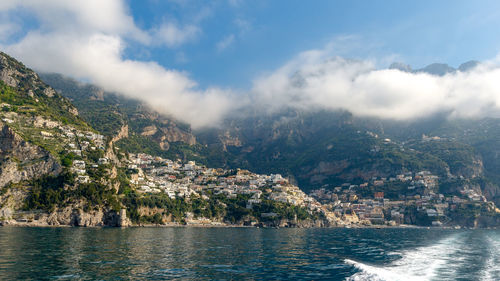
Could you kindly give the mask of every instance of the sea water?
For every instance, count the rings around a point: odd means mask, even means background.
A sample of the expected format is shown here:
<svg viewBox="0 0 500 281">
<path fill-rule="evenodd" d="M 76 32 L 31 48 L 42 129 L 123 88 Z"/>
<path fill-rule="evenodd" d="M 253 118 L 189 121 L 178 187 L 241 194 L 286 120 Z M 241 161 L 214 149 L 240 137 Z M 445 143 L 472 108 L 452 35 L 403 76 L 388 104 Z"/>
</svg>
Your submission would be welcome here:
<svg viewBox="0 0 500 281">
<path fill-rule="evenodd" d="M 189 280 L 286 280 L 290 279 L 301 280 L 500 280 L 500 230 L 460 230 L 401 228 L 379 229 L 266 229 L 244 228 L 26 228 L 0 227 L 0 280 L 127 280 L 131 279 L 166 280 L 176 279 Z"/>
</svg>

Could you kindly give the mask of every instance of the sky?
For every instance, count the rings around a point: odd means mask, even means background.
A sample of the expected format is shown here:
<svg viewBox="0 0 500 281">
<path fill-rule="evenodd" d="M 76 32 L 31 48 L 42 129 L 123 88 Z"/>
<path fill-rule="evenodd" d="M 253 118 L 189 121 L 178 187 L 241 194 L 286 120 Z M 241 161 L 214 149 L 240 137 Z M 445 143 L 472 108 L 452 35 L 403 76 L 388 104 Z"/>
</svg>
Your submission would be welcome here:
<svg viewBox="0 0 500 281">
<path fill-rule="evenodd" d="M 303 51 L 322 47 L 332 41 L 345 37 L 352 37 L 335 50 L 335 55 L 359 59 L 381 58 L 380 67 L 386 66 L 384 59 L 393 58 L 419 68 L 435 62 L 447 63 L 455 67 L 469 60 L 485 60 L 496 56 L 500 49 L 500 3 L 496 1 L 395 1 L 388 0 L 362 1 L 258 1 L 222 1 L 209 5 L 188 1 L 136 1 L 129 1 L 130 10 L 139 28 L 148 29 L 163 21 L 175 23 L 182 29 L 188 26 L 196 27 L 198 31 L 168 48 L 162 47 L 137 49 L 127 53 L 128 57 L 136 59 L 152 59 L 165 66 L 188 71 L 195 80 L 203 86 L 226 85 L 245 89 L 251 86 L 251 80 L 266 70 L 271 71 L 280 66 L 297 54 Z"/>
<path fill-rule="evenodd" d="M 170 0 L 1 0 L 0 5 L 0 49 L 38 71 L 59 73 L 96 84 L 106 89 L 144 100 L 156 109 L 198 127 L 216 124 L 236 111 L 253 106 L 272 112 L 290 106 L 306 110 L 343 108 L 360 115 L 397 119 L 419 118 L 441 111 L 449 112 L 450 116 L 471 116 L 496 115 L 500 108 L 498 65 L 500 46 L 500 3 L 496 1 L 400 1 L 388 0 L 358 1 L 300 1 L 228 0 L 212 1 Z M 447 63 L 454 67 L 470 60 L 478 60 L 484 63 L 469 73 L 456 73 L 440 77 L 385 69 L 394 61 L 406 63 L 417 69 L 435 62 Z"/>
</svg>

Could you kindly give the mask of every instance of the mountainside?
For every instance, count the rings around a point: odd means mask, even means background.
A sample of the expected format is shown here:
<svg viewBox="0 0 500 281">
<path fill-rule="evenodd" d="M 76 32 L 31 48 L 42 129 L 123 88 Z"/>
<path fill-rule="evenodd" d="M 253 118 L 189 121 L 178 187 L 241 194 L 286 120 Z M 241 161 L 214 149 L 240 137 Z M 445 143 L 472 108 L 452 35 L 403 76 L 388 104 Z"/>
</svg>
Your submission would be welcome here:
<svg viewBox="0 0 500 281">
<path fill-rule="evenodd" d="M 8 220 L 17 219 L 21 220 L 36 219 L 41 224 L 77 224 L 88 213 L 100 214 L 101 218 L 94 219 L 93 224 L 103 224 L 116 225 L 119 220 L 118 212 L 120 208 L 111 186 L 111 179 L 100 179 L 100 183 L 90 184 L 85 183 L 89 176 L 78 175 L 77 171 L 72 169 L 73 162 L 88 160 L 96 161 L 105 154 L 106 144 L 104 137 L 96 133 L 94 129 L 79 117 L 77 109 L 65 98 L 39 79 L 37 74 L 4 53 L 0 53 L 0 103 L 1 107 L 0 138 L 0 218 Z M 74 212 L 84 205 L 91 206 L 86 212 Z"/>
<path fill-rule="evenodd" d="M 191 131 L 190 127 L 153 111 L 139 101 L 103 91 L 91 85 L 83 84 L 56 74 L 46 74 L 42 76 L 57 92 L 37 79 L 37 75 L 19 64 L 1 77 L 13 85 L 18 85 L 26 77 L 12 80 L 12 73 L 27 73 L 35 78 L 23 87 L 4 85 L 5 104 L 2 113 L 5 152 L 2 159 L 6 175 L 20 180 L 6 184 L 3 189 L 3 217 L 22 203 L 25 210 L 43 210 L 50 214 L 42 219 L 45 223 L 86 225 L 107 224 L 120 225 L 128 219 L 135 223 L 160 223 L 208 220 L 213 222 L 252 223 L 266 221 L 258 215 L 263 212 L 277 215 L 287 223 L 296 216 L 322 224 L 318 216 L 329 219 L 329 224 L 364 223 L 452 224 L 460 220 L 460 225 L 485 226 L 486 222 L 496 221 L 496 205 L 500 200 L 496 171 L 498 154 L 492 152 L 497 143 L 498 120 L 449 120 L 438 116 L 416 122 L 395 122 L 384 120 L 358 118 L 346 111 L 323 111 L 307 112 L 291 109 L 272 114 L 250 113 L 227 119 L 222 127 Z M 314 199 L 299 191 L 296 185 L 326 205 L 311 205 Z M 30 85 L 44 85 L 37 92 Z M 77 110 L 60 94 L 70 98 Z M 38 97 L 38 92 L 51 94 Z M 275 219 L 266 222 L 276 224 Z M 225 168 L 215 170 L 207 167 Z"/>
<path fill-rule="evenodd" d="M 37 74 L 4 53 L 0 53 L 0 118 L 0 224 L 25 225 L 119 226 L 148 224 L 161 225 L 241 225 L 278 226 L 334 226 L 364 223 L 355 216 L 341 218 L 279 175 L 261 175 L 242 170 L 229 170 L 208 168 L 191 161 L 173 160 L 151 155 L 149 153 L 167 154 L 187 156 L 173 152 L 172 146 L 190 146 L 196 142 L 187 126 L 179 124 L 144 107 L 141 103 L 105 93 L 100 93 L 98 89 L 56 77 L 52 77 L 64 92 L 79 106 L 81 117 L 72 103 L 39 79 Z"/>
<path fill-rule="evenodd" d="M 456 69 L 452 67 L 447 64 L 439 63 L 434 63 L 427 66 L 421 69 L 413 70 L 411 66 L 401 63 L 397 62 L 393 63 L 389 66 L 389 69 L 397 69 L 406 72 L 418 73 L 420 72 L 439 76 L 443 76 L 447 74 L 451 74 L 457 72 L 457 71 L 466 72 L 474 68 L 479 65 L 479 61 L 469 61 L 462 64 Z"/>
<path fill-rule="evenodd" d="M 355 124 L 352 115 L 346 112 L 327 112 L 307 113 L 295 111 L 288 112 L 271 116 L 262 116 L 231 121 L 227 124 L 225 129 L 218 132 L 218 138 L 209 138 L 207 132 L 197 134 L 200 142 L 209 145 L 218 145 L 229 155 L 227 159 L 230 166 L 242 166 L 251 170 L 279 172 L 294 177 L 302 188 L 306 190 L 328 184 L 333 186 L 348 182 L 359 183 L 375 176 L 384 176 L 413 169 L 427 169 L 435 166 L 441 168 L 441 173 L 445 173 L 445 168 L 440 166 L 439 159 L 424 159 L 423 155 L 410 151 L 402 151 L 398 145 L 379 137 L 375 134 Z"/>
<path fill-rule="evenodd" d="M 324 202 L 352 202 L 358 204 L 358 198 L 373 198 L 380 195 L 391 200 L 402 200 L 407 204 L 413 200 L 418 203 L 423 198 L 432 198 L 438 195 L 447 198 L 443 204 L 457 212 L 448 216 L 470 226 L 476 226 L 481 207 L 478 203 L 466 204 L 457 209 L 453 202 L 482 201 L 500 204 L 500 182 L 497 174 L 499 162 L 495 147 L 497 146 L 500 121 L 495 119 L 475 120 L 450 120 L 440 118 L 409 123 L 357 118 L 346 112 L 315 112 L 309 113 L 290 110 L 282 113 L 269 116 L 261 115 L 230 120 L 223 129 L 213 129 L 195 133 L 199 142 L 222 151 L 221 157 L 229 167 L 243 167 L 253 171 L 279 173 L 288 176 L 302 188 Z M 412 208 L 395 209 L 395 215 L 404 212 L 405 223 L 430 224 L 426 210 L 434 210 L 432 205 Z M 365 214 L 364 209 L 356 209 L 356 213 Z M 385 217 L 393 217 L 389 212 Z"/>
<path fill-rule="evenodd" d="M 13 183 L 33 178 L 37 174 L 51 173 L 57 175 L 61 170 L 59 159 L 53 157 L 63 151 L 64 147 L 63 138 L 55 133 L 56 127 L 64 127 L 81 130 L 92 130 L 89 126 L 79 118 L 76 108 L 39 79 L 36 74 L 5 54 L 0 53 L 0 97 L 1 117 L 0 126 L 1 130 L 0 153 L 2 160 L 0 164 L 0 188 L 11 182 Z"/>
<path fill-rule="evenodd" d="M 385 128 L 386 135 L 390 135 L 397 139 L 411 143 L 411 141 L 421 139 L 421 143 L 427 143 L 422 149 L 427 149 L 437 155 L 444 159 L 448 159 L 447 162 L 451 164 L 454 170 L 460 172 L 456 175 L 467 178 L 476 177 L 480 177 L 485 179 L 485 183 L 482 185 L 483 191 L 487 194 L 489 199 L 495 201 L 497 205 L 500 204 L 500 177 L 498 173 L 498 168 L 500 168 L 500 160 L 497 147 L 500 145 L 500 119 L 494 118 L 486 118 L 477 120 L 471 119 L 445 119 L 439 117 L 423 122 L 416 122 L 412 123 L 395 125 L 381 124 L 379 128 Z M 477 163 L 467 169 L 467 163 Z"/>
<path fill-rule="evenodd" d="M 117 142 L 118 147 L 130 152 L 144 152 L 163 157 L 195 160 L 213 167 L 243 168 L 260 173 L 280 173 L 288 176 L 303 189 L 307 191 L 324 186 L 334 187 L 343 183 L 361 183 L 373 177 L 388 177 L 409 171 L 428 170 L 444 178 L 451 176 L 470 178 L 484 176 L 483 157 L 488 155 L 479 154 L 470 142 L 446 138 L 437 142 L 422 138 L 423 134 L 432 135 L 431 129 L 437 125 L 426 122 L 407 124 L 355 118 L 349 112 L 304 112 L 290 110 L 272 115 L 259 114 L 230 119 L 220 128 L 210 128 L 191 132 L 189 125 L 180 125 L 173 120 L 152 111 L 138 101 L 129 99 L 119 95 L 105 92 L 94 86 L 83 84 L 56 74 L 44 74 L 42 78 L 74 102 L 83 117 L 91 123 L 109 125 L 99 131 L 108 134 L 116 134 L 120 127 L 126 124 L 130 134 Z M 107 122 L 110 113 L 117 122 Z M 440 153 L 452 149 L 452 155 Z M 492 161 L 486 161 L 488 169 Z M 442 120 L 439 126 L 447 122 Z"/>
<path fill-rule="evenodd" d="M 115 136 L 123 125 L 128 125 L 131 136 L 138 139 L 143 142 L 149 140 L 159 145 L 162 150 L 169 151 L 171 144 L 180 142 L 192 145 L 196 143 L 196 139 L 191 132 L 189 125 L 175 121 L 150 109 L 147 105 L 137 100 L 126 98 L 117 94 L 106 92 L 95 86 L 88 84 L 83 84 L 71 79 L 58 74 L 41 74 L 41 78 L 55 89 L 62 95 L 70 99 L 75 106 L 79 108 L 81 117 L 103 134 L 109 136 Z"/>
<path fill-rule="evenodd" d="M 61 94 L 71 100 L 78 109 L 82 118 L 103 134 L 110 137 L 115 136 L 126 125 L 128 133 L 120 137 L 116 142 L 116 146 L 124 151 L 132 153 L 145 153 L 156 156 L 172 159 L 193 160 L 214 167 L 229 167 L 226 157 L 232 157 L 217 146 L 203 145 L 197 142 L 196 135 L 191 129 L 189 125 L 177 121 L 169 117 L 152 110 L 144 103 L 138 100 L 132 99 L 119 94 L 107 92 L 91 84 L 85 84 L 59 74 L 40 74 L 42 79 Z M 210 134 L 218 132 L 210 130 Z M 238 165 L 232 168 L 240 168 Z"/>
</svg>

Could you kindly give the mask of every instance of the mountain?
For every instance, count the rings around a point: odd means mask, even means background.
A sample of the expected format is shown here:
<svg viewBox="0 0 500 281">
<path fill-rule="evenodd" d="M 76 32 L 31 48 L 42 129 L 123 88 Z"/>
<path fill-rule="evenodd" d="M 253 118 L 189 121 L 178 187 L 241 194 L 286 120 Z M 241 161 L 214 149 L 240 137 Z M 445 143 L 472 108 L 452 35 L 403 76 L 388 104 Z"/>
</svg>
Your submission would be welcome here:
<svg viewBox="0 0 500 281">
<path fill-rule="evenodd" d="M 396 69 L 404 72 L 417 73 L 425 73 L 438 76 L 443 76 L 447 74 L 454 73 L 458 71 L 465 72 L 472 70 L 480 64 L 480 62 L 473 60 L 461 64 L 457 69 L 452 67 L 447 64 L 438 63 L 434 63 L 420 69 L 413 70 L 411 66 L 403 63 L 397 62 L 392 63 L 389 67 L 389 69 Z"/>
<path fill-rule="evenodd" d="M 185 155 L 184 147 L 196 145 L 196 139 L 188 125 L 156 112 L 144 103 L 138 100 L 127 98 L 119 94 L 107 92 L 91 84 L 85 84 L 59 74 L 50 74 L 44 73 L 39 76 L 62 95 L 68 98 L 79 110 L 81 117 L 104 135 L 111 137 L 115 136 L 121 131 L 127 131 L 126 135 L 121 136 L 117 142 L 117 146 L 134 153 L 142 152 L 170 158 L 178 158 L 185 159 L 195 157 L 194 155 Z"/>
<path fill-rule="evenodd" d="M 459 71 L 466 72 L 471 70 L 478 66 L 480 63 L 480 62 L 473 60 L 471 61 L 466 62 L 462 64 L 458 67 L 458 69 Z"/>
<path fill-rule="evenodd" d="M 298 181 L 300 186 L 306 190 L 326 184 L 339 184 L 347 181 L 360 182 L 375 176 L 386 177 L 392 174 L 404 172 L 409 169 L 434 169 L 438 174 L 446 175 L 449 168 L 445 161 L 423 151 L 418 151 L 412 148 L 406 149 L 402 143 L 387 138 L 383 133 L 383 128 L 377 128 L 366 125 L 364 120 L 353 117 L 350 113 L 341 111 L 303 112 L 292 110 L 269 116 L 262 115 L 229 121 L 224 128 L 215 133 L 196 132 L 199 142 L 208 146 L 220 145 L 220 150 L 233 157 L 226 158 L 230 166 L 237 165 L 254 170 L 269 170 L 291 175 Z"/>
<path fill-rule="evenodd" d="M 413 72 L 413 70 L 410 65 L 402 63 L 396 62 L 394 63 L 392 63 L 389 67 L 389 69 L 396 69 L 405 72 Z"/>
<path fill-rule="evenodd" d="M 94 226 L 120 226 L 150 224 L 183 225 L 187 224 L 218 225 L 297 226 L 335 226 L 365 223 L 353 215 L 341 218 L 279 175 L 262 175 L 239 169 L 231 170 L 207 167 L 191 161 L 176 160 L 174 146 L 182 156 L 181 146 L 199 148 L 188 126 L 176 122 L 149 109 L 139 102 L 101 91 L 95 87 L 52 75 L 46 76 L 60 92 L 70 96 L 80 111 L 67 99 L 40 79 L 37 74 L 6 54 L 0 54 L 0 224 L 43 226 L 51 225 Z M 163 158 L 151 153 L 165 154 L 172 153 L 171 158 Z"/>
<path fill-rule="evenodd" d="M 189 138 L 170 143 L 168 151 L 161 143 L 161 139 L 145 134 L 144 128 L 150 128 L 158 118 L 170 120 L 162 124 L 177 124 L 174 120 L 150 111 L 143 115 L 149 118 L 134 119 L 138 112 L 148 107 L 140 103 L 116 94 L 106 93 L 91 85 L 84 85 L 58 75 L 41 75 L 46 81 L 75 102 L 81 112 L 96 118 L 96 123 L 105 123 L 105 118 L 100 116 L 99 112 L 110 112 L 109 107 L 120 113 L 121 124 L 132 124 L 136 122 L 141 125 L 130 125 L 131 136 L 118 141 L 119 147 L 132 152 L 143 150 L 155 155 L 173 158 L 192 159 L 213 167 L 244 168 L 259 173 L 280 173 L 287 176 L 304 190 L 309 191 L 322 187 L 332 188 L 345 183 L 359 184 L 375 177 L 386 178 L 410 171 L 428 170 L 444 179 L 449 177 L 484 178 L 481 186 L 473 185 L 479 190 L 484 190 L 490 200 L 500 201 L 497 190 L 500 181 L 495 180 L 494 169 L 496 161 L 477 144 L 465 139 L 443 134 L 451 124 L 449 120 L 438 116 L 412 123 L 356 118 L 348 112 L 338 111 L 305 112 L 290 110 L 271 115 L 251 113 L 239 118 L 229 118 L 222 127 L 191 131 L 188 126 L 182 127 Z M 451 69 L 444 65 L 434 64 L 428 70 Z M 171 138 L 168 130 L 163 130 L 163 138 Z M 412 69 L 403 65 L 392 65 L 399 68 Z M 105 107 L 101 110 L 95 110 L 96 104 Z M 458 189 L 462 183 L 455 183 L 453 188 Z M 470 120 L 468 127 L 475 123 Z M 478 131 L 476 135 L 484 135 Z"/>
<path fill-rule="evenodd" d="M 415 122 L 398 122 L 383 120 L 358 118 L 345 111 L 300 112 L 293 109 L 272 115 L 259 114 L 228 120 L 223 129 L 211 129 L 195 133 L 200 143 L 223 152 L 220 157 L 228 167 L 242 167 L 256 172 L 279 173 L 287 176 L 304 190 L 324 202 L 357 202 L 357 197 L 374 198 L 379 191 L 388 200 L 403 200 L 408 204 L 416 197 L 415 202 L 438 195 L 444 197 L 442 205 L 452 209 L 445 211 L 448 222 L 459 221 L 463 225 L 474 227 L 480 225 L 495 225 L 498 221 L 498 210 L 495 206 L 500 204 L 500 181 L 497 173 L 500 162 L 499 154 L 495 152 L 498 146 L 500 119 L 470 120 L 450 120 L 439 116 Z M 432 205 L 423 208 L 419 206 L 394 209 L 399 212 L 404 209 L 404 222 L 411 224 L 431 225 L 426 208 L 433 209 Z M 489 210 L 487 216 L 480 215 L 482 210 Z M 483 203 L 478 202 L 489 202 L 489 207 L 480 207 Z M 462 204 L 458 209 L 455 202 Z M 363 209 L 355 211 L 364 214 Z"/>
<path fill-rule="evenodd" d="M 135 161 L 149 161 L 163 165 L 162 159 L 182 159 L 179 163 L 193 160 L 205 167 L 220 167 L 224 179 L 239 169 L 248 169 L 251 175 L 268 174 L 282 174 L 294 185 L 324 201 L 328 210 L 337 210 L 335 217 L 348 219 L 350 215 L 361 211 L 338 206 L 339 202 L 357 202 L 361 200 L 372 200 L 382 192 L 387 200 L 404 200 L 408 206 L 400 206 L 392 210 L 404 210 L 404 220 L 394 220 L 411 224 L 430 225 L 434 220 L 425 214 L 425 209 L 414 205 L 421 197 L 428 198 L 435 204 L 449 204 L 444 212 L 449 224 L 458 221 L 463 225 L 492 225 L 495 217 L 492 202 L 500 204 L 499 179 L 494 172 L 499 162 L 495 153 L 489 153 L 496 145 L 498 120 L 450 120 L 439 115 L 413 122 L 398 122 L 386 120 L 359 118 L 346 111 L 303 111 L 290 109 L 272 114 L 257 112 L 249 112 L 228 118 L 221 127 L 191 130 L 189 126 L 151 110 L 141 102 L 54 74 L 43 74 L 42 79 L 75 104 L 79 112 L 78 122 L 105 137 L 106 141 L 103 152 L 113 165 L 102 170 L 100 175 L 114 175 L 100 190 L 109 190 L 112 186 L 116 192 L 105 196 L 119 208 L 126 208 L 134 222 L 173 221 L 183 220 L 186 212 L 194 207 L 186 202 L 179 203 L 186 209 L 173 217 L 165 210 L 174 210 L 174 203 L 159 195 L 146 195 L 154 189 L 148 188 L 146 177 L 155 179 L 158 168 L 146 164 L 136 171 L 125 168 Z M 231 205 L 231 217 L 237 221 L 243 219 L 239 204 Z M 161 169 L 162 173 L 176 172 L 186 176 L 183 164 L 171 164 L 182 170 Z M 87 164 L 97 163 L 82 152 Z M 91 181 L 99 180 L 99 175 L 92 172 Z M 173 181 L 184 181 L 182 177 L 171 175 Z M 494 218 L 486 223 L 477 218 Z M 280 200 L 272 191 L 269 198 Z M 221 213 L 212 213 L 208 216 L 220 217 Z M 395 64 L 394 68 L 410 68 Z M 390 208 L 385 215 L 391 219 Z M 109 203 L 104 202 L 104 207 L 112 207 Z M 153 158 L 144 158 L 142 152 Z M 64 153 L 60 163 L 67 157 Z M 217 205 L 219 201 L 208 201 Z M 189 175 L 191 182 L 196 178 Z M 246 177 L 244 172 L 238 177 Z"/>
<path fill-rule="evenodd" d="M 453 73 L 457 70 L 452 67 L 446 64 L 437 63 L 433 63 L 421 69 L 415 70 L 415 72 L 422 72 L 427 73 L 432 75 L 443 76 L 449 73 Z"/>
<path fill-rule="evenodd" d="M 48 173 L 57 175 L 62 169 L 56 157 L 64 148 L 64 143 L 61 137 L 54 134 L 55 128 L 61 126 L 83 131 L 92 129 L 78 116 L 78 110 L 69 102 L 40 80 L 36 74 L 4 53 L 0 53 L 0 101 L 2 121 L 0 121 L 1 137 L 0 156 L 2 160 L 0 164 L 0 188 L 8 183 L 31 179 L 37 174 L 43 174 Z"/>
<path fill-rule="evenodd" d="M 49 74 L 45 73 L 40 75 L 41 79 L 50 85 L 62 95 L 68 98 L 80 111 L 81 117 L 90 123 L 95 128 L 105 135 L 112 136 L 118 133 L 120 127 L 124 125 L 128 125 L 131 133 L 148 137 L 158 142 L 163 149 L 168 150 L 169 144 L 176 142 L 184 142 L 188 144 L 194 144 L 196 141 L 190 130 L 189 125 L 180 122 L 156 112 L 151 109 L 145 104 L 137 100 L 126 98 L 118 94 L 106 92 L 95 86 L 88 84 L 84 84 L 58 74 Z"/>
<path fill-rule="evenodd" d="M 70 102 L 41 80 L 37 74 L 6 54 L 0 53 L 0 103 L 1 107 L 0 142 L 0 219 L 13 219 L 21 214 L 29 216 L 18 220 L 32 220 L 36 217 L 40 224 L 101 224 L 116 225 L 124 218 L 119 216 L 120 206 L 112 186 L 117 181 L 113 176 L 104 178 L 110 174 L 112 170 L 101 167 L 89 172 L 90 176 L 73 175 L 72 163 L 88 161 L 96 162 L 107 155 L 113 155 L 102 136 L 80 117 L 78 111 Z M 100 180 L 90 184 L 83 183 L 91 177 L 98 178 Z M 45 213 L 31 213 L 32 210 L 43 210 Z M 82 206 L 88 206 L 87 211 L 83 213 Z M 87 221 L 96 218 L 94 222 Z"/>
</svg>

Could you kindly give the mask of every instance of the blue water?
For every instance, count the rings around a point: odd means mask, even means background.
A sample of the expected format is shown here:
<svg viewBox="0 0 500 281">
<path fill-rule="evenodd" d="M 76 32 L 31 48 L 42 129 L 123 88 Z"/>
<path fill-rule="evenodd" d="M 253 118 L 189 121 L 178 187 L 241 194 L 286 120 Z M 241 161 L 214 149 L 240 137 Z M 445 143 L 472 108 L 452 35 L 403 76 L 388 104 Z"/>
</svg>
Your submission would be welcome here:
<svg viewBox="0 0 500 281">
<path fill-rule="evenodd" d="M 129 228 L 125 229 L 109 228 L 23 228 L 1 227 L 0 232 L 0 280 L 20 279 L 25 280 L 113 280 L 146 279 L 161 280 L 172 279 L 195 280 L 203 279 L 232 280 L 285 280 L 289 279 L 304 280 L 500 280 L 500 230 L 390 229 L 279 229 L 229 228 Z"/>
</svg>

